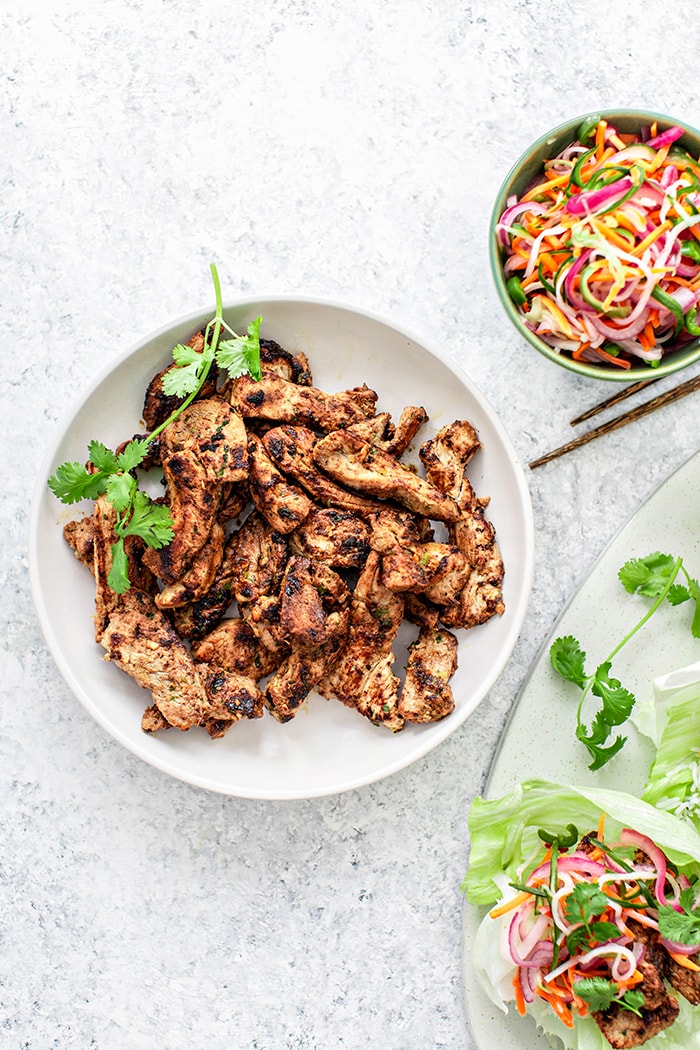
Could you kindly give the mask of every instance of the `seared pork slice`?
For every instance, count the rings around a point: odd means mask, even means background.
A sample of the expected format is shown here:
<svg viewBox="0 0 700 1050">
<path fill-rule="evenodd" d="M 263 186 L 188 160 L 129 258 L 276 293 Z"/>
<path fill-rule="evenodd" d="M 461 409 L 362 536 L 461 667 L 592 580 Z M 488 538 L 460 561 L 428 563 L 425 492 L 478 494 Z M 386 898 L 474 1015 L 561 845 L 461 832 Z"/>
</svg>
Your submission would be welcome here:
<svg viewBox="0 0 700 1050">
<path fill-rule="evenodd" d="M 302 706 L 325 672 L 328 660 L 324 654 L 318 655 L 301 650 L 292 650 L 267 684 L 264 695 L 266 706 L 277 721 L 285 723 L 291 720 Z"/>
<path fill-rule="evenodd" d="M 349 425 L 346 429 L 360 437 L 364 440 L 376 444 L 381 444 L 386 439 L 387 433 L 393 433 L 393 428 L 390 413 L 386 411 L 376 415 Z"/>
<path fill-rule="evenodd" d="M 224 560 L 226 568 L 232 582 L 232 594 L 240 604 L 250 602 L 260 597 L 278 593 L 288 554 L 288 545 L 285 536 L 271 527 L 257 510 L 253 510 L 238 530 L 232 534 L 227 543 Z"/>
<path fill-rule="evenodd" d="M 258 640 L 259 644 L 265 647 L 270 653 L 270 659 L 275 661 L 277 668 L 290 652 L 289 640 L 280 622 L 281 601 L 279 595 L 262 595 L 252 601 L 240 605 L 241 616 L 250 627 Z"/>
<path fill-rule="evenodd" d="M 239 517 L 250 503 L 250 495 L 247 482 L 241 482 L 232 484 L 223 484 L 222 489 L 222 495 L 217 518 L 225 525 Z"/>
<path fill-rule="evenodd" d="M 210 736 L 221 737 L 234 723 L 244 719 L 252 719 L 262 717 L 264 709 L 263 696 L 254 679 L 238 674 L 226 671 L 217 666 L 202 663 L 197 665 L 197 670 L 203 683 L 209 705 L 203 723 Z"/>
<path fill-rule="evenodd" d="M 175 453 L 192 453 L 203 466 L 208 481 L 222 484 L 244 481 L 248 474 L 248 446 L 246 429 L 241 415 L 226 401 L 218 396 L 196 400 L 165 428 L 160 437 L 162 461 Z"/>
<path fill-rule="evenodd" d="M 215 628 L 202 638 L 192 642 L 191 651 L 195 662 L 217 667 L 230 674 L 241 675 L 259 681 L 274 671 L 279 664 L 271 652 L 262 646 L 249 624 L 239 617 L 227 617 L 220 621 Z"/>
<path fill-rule="evenodd" d="M 283 534 L 291 533 L 305 519 L 312 507 L 312 502 L 304 492 L 285 478 L 271 459 L 264 444 L 259 437 L 251 433 L 248 441 L 249 457 L 249 485 L 251 498 L 260 513 L 272 528 Z"/>
<path fill-rule="evenodd" d="M 337 393 L 327 393 L 315 387 L 304 386 L 288 382 L 274 372 L 263 370 L 261 380 L 257 381 L 245 374 L 232 382 L 230 395 L 231 403 L 245 418 L 258 418 L 280 422 L 292 422 L 313 427 L 325 431 L 331 431 L 372 415 L 378 395 L 365 385 Z"/>
<path fill-rule="evenodd" d="M 347 634 L 348 610 L 351 594 L 342 578 L 329 567 L 305 557 L 292 555 L 287 563 L 280 590 L 280 621 L 282 628 L 292 647 L 316 651 L 325 650 L 337 651 Z"/>
<path fill-rule="evenodd" d="M 399 419 L 394 428 L 392 436 L 381 443 L 385 451 L 392 456 L 399 457 L 408 449 L 422 426 L 427 422 L 429 418 L 424 408 L 419 406 L 408 406 L 403 409 Z"/>
<path fill-rule="evenodd" d="M 172 413 L 182 404 L 183 398 L 165 394 L 163 390 L 163 378 L 170 371 L 178 367 L 174 363 L 156 374 L 151 381 L 146 391 L 142 413 L 144 422 L 150 432 L 165 422 Z M 211 397 L 216 391 L 216 376 L 213 370 L 208 377 L 198 397 Z M 204 334 L 203 330 L 196 333 L 186 344 L 201 353 L 204 346 Z"/>
<path fill-rule="evenodd" d="M 476 430 L 466 421 L 455 421 L 421 447 L 420 457 L 425 466 L 427 477 L 453 497 L 460 508 L 459 520 L 448 525 L 449 541 L 463 552 L 472 570 L 466 585 L 455 601 L 442 615 L 442 622 L 449 627 L 470 628 L 504 612 L 503 591 L 504 568 L 493 525 L 485 514 L 489 499 L 477 497 L 466 474 L 466 467 L 480 446 Z"/>
<path fill-rule="evenodd" d="M 380 574 L 381 558 L 377 552 L 371 551 L 358 580 L 351 604 L 348 637 L 341 653 L 317 685 L 318 692 L 325 697 L 335 697 L 346 705 L 355 709 L 376 724 L 383 724 L 394 732 L 402 729 L 404 721 L 398 711 L 398 697 L 399 679 L 393 674 L 392 667 L 395 659 L 392 646 L 402 620 L 404 604 L 401 597 L 388 591 L 381 583 Z"/>
<path fill-rule="evenodd" d="M 369 530 L 367 525 L 357 514 L 339 509 L 314 507 L 303 522 L 289 537 L 290 551 L 323 562 L 333 568 L 351 568 L 361 566 L 366 559 L 369 549 Z"/>
<path fill-rule="evenodd" d="M 116 520 L 116 511 L 102 494 L 95 502 L 93 514 L 93 573 L 96 584 L 94 626 L 96 642 L 101 642 L 104 633 L 113 614 L 120 604 L 121 596 L 110 587 L 108 579 L 112 566 L 112 548 L 117 539 L 114 527 Z"/>
<path fill-rule="evenodd" d="M 167 583 L 175 582 L 180 578 L 206 542 L 217 514 L 221 499 L 222 487 L 220 483 L 211 481 L 205 468 L 193 452 L 185 450 L 168 455 L 163 461 L 163 471 L 167 489 L 167 502 L 173 522 L 174 535 L 171 543 L 158 550 L 149 547 L 144 556 L 144 562 L 154 574 Z"/>
<path fill-rule="evenodd" d="M 301 556 L 292 556 L 287 564 L 280 593 L 280 624 L 284 635 L 292 647 L 290 653 L 269 681 L 265 690 L 265 701 L 270 711 L 277 720 L 285 722 L 292 718 L 344 645 L 348 633 L 350 593 L 342 579 L 329 567 Z"/>
<path fill-rule="evenodd" d="M 218 522 L 214 522 L 207 539 L 179 580 L 165 585 L 156 597 L 156 604 L 162 609 L 172 609 L 190 604 L 208 593 L 222 563 L 225 539 L 225 528 Z"/>
<path fill-rule="evenodd" d="M 336 481 L 351 489 L 371 496 L 394 500 L 416 513 L 435 520 L 451 522 L 459 518 L 459 509 L 454 500 L 389 454 L 345 430 L 340 430 L 327 435 L 318 441 L 313 450 L 313 459 L 316 465 Z"/>
<path fill-rule="evenodd" d="M 313 449 L 316 443 L 316 436 L 310 428 L 288 425 L 271 428 L 264 436 L 263 442 L 270 456 L 282 472 L 297 481 L 313 498 L 316 503 L 324 507 L 336 507 L 362 516 L 382 508 L 381 502 L 351 492 L 337 484 L 319 470 L 313 461 Z"/>
<path fill-rule="evenodd" d="M 209 706 L 205 690 L 189 650 L 174 630 L 164 613 L 156 607 L 153 597 L 142 591 L 132 589 L 121 595 L 117 609 L 113 610 L 100 640 L 108 659 L 133 678 L 141 687 L 150 691 L 155 705 L 169 724 L 182 731 L 201 724 Z"/>
<path fill-rule="evenodd" d="M 679 1013 L 679 1007 L 675 998 L 668 995 L 661 1004 L 653 1008 L 641 1007 L 638 1014 L 628 1009 L 613 1005 L 604 1011 L 592 1012 L 591 1016 L 606 1039 L 614 1050 L 626 1050 L 641 1046 L 675 1022 Z"/>
<path fill-rule="evenodd" d="M 287 381 L 300 385 L 312 386 L 312 379 L 308 361 L 304 354 L 293 355 L 274 340 L 266 339 L 260 339 L 260 347 L 261 367 L 267 371 L 272 371 Z"/>
<path fill-rule="evenodd" d="M 677 992 L 694 1005 L 698 1005 L 700 1001 L 700 972 L 692 970 L 676 961 L 667 950 L 662 942 L 658 931 L 631 919 L 627 924 L 635 940 L 645 944 L 645 958 L 654 964 Z"/>
<path fill-rule="evenodd" d="M 477 451 L 482 447 L 476 429 L 466 420 L 457 420 L 441 429 L 434 438 L 427 441 L 421 446 L 419 454 L 427 475 L 436 487 L 458 500 L 466 468 Z"/>
<path fill-rule="evenodd" d="M 405 592 L 401 595 L 404 599 L 404 619 L 419 626 L 433 627 L 437 625 L 442 610 L 431 602 L 422 594 L 417 594 L 410 592 Z"/>
<path fill-rule="evenodd" d="M 424 723 L 439 721 L 454 711 L 455 701 L 449 682 L 457 667 L 457 640 L 453 634 L 443 628 L 433 627 L 422 627 L 416 641 L 409 646 L 405 680 L 400 696 L 398 709 L 399 713 L 406 721 Z"/>
<path fill-rule="evenodd" d="M 92 515 L 68 522 L 63 529 L 63 536 L 73 551 L 77 559 L 94 573 L 94 519 Z"/>
</svg>

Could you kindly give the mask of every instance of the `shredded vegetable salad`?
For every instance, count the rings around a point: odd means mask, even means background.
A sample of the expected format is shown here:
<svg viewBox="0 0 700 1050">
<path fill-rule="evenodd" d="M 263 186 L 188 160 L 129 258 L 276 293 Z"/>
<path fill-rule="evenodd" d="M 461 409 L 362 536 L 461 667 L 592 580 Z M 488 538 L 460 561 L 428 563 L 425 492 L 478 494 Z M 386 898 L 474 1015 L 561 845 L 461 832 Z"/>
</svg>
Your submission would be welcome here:
<svg viewBox="0 0 700 1050">
<path fill-rule="evenodd" d="M 697 312 L 700 295 L 700 163 L 678 144 L 684 130 L 676 125 L 659 132 L 656 123 L 641 129 L 639 135 L 623 134 L 603 118 L 578 128 L 578 138 L 544 165 L 543 175 L 520 197 L 510 196 L 495 228 L 508 289 L 528 328 L 554 349 L 576 359 L 626 370 L 640 360 L 653 368 L 667 352 L 678 349 L 700 334 Z"/>
<path fill-rule="evenodd" d="M 659 944 L 674 964 L 690 975 L 700 974 L 700 918 L 694 910 L 696 892 L 687 876 L 676 872 L 661 849 L 647 836 L 625 827 L 613 843 L 604 842 L 604 816 L 596 831 L 579 838 L 575 825 L 569 825 L 569 841 L 539 832 L 548 846 L 529 875 L 521 882 L 512 882 L 511 894 L 489 912 L 490 919 L 502 920 L 502 954 L 511 961 L 513 994 L 517 1010 L 523 1016 L 534 999 L 545 1000 L 567 1028 L 573 1028 L 576 1016 L 625 1011 L 641 1017 L 641 1009 L 649 1006 L 649 977 L 651 965 L 659 969 Z"/>
</svg>

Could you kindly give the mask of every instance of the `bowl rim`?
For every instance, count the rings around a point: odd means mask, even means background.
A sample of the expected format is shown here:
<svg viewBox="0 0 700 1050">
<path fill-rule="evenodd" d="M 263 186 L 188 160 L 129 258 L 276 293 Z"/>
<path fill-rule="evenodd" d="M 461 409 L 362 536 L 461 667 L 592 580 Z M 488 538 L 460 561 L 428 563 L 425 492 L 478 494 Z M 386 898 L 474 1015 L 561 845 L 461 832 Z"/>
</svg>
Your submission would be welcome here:
<svg viewBox="0 0 700 1050">
<path fill-rule="evenodd" d="M 489 261 L 492 278 L 502 306 L 519 334 L 544 357 L 573 373 L 586 377 L 624 383 L 655 379 L 675 373 L 691 365 L 700 359 L 700 336 L 690 342 L 684 350 L 674 352 L 654 368 L 643 365 L 617 370 L 605 366 L 577 362 L 567 355 L 561 354 L 544 342 L 524 324 L 522 317 L 506 289 L 499 247 L 496 240 L 495 229 L 505 204 L 511 184 L 522 167 L 532 155 L 578 128 L 583 122 L 595 119 L 607 119 L 644 120 L 683 128 L 684 134 L 695 137 L 700 150 L 700 131 L 688 122 L 651 110 L 619 107 L 621 108 L 594 109 L 562 122 L 542 134 L 525 149 L 511 166 L 501 183 L 493 204 L 489 220 Z"/>
</svg>

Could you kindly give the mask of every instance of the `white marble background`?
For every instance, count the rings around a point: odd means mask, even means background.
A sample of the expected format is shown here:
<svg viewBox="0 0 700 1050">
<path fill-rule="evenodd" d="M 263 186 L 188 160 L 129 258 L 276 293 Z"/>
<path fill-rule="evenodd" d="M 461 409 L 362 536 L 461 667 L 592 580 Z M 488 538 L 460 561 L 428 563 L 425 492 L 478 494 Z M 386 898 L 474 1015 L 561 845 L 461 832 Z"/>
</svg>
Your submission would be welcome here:
<svg viewBox="0 0 700 1050">
<path fill-rule="evenodd" d="M 660 481 L 698 447 L 697 395 L 528 475 L 537 529 L 535 588 L 525 626 L 504 674 L 475 715 L 427 758 L 387 780 L 340 796 L 286 803 L 219 797 L 171 780 L 133 757 L 99 730 L 62 682 L 41 635 L 28 589 L 27 512 L 42 456 L 69 404 L 102 367 L 155 326 L 211 303 L 209 261 L 216 262 L 227 297 L 273 291 L 329 296 L 377 311 L 412 329 L 463 366 L 495 406 L 524 462 L 570 437 L 569 417 L 609 391 L 545 362 L 519 339 L 500 310 L 488 271 L 486 233 L 491 204 L 503 175 L 528 142 L 563 120 L 598 107 L 648 107 L 699 125 L 696 3 L 628 0 L 472 0 L 269 0 L 71 0 L 65 4 L 9 0 L 0 15 L 0 320 L 2 423 L 2 650 L 0 902 L 0 1047 L 14 1048 L 356 1050 L 376 1044 L 393 1050 L 472 1047 L 461 992 L 459 885 L 467 860 L 466 819 L 518 689 L 557 615 L 611 536 Z"/>
</svg>

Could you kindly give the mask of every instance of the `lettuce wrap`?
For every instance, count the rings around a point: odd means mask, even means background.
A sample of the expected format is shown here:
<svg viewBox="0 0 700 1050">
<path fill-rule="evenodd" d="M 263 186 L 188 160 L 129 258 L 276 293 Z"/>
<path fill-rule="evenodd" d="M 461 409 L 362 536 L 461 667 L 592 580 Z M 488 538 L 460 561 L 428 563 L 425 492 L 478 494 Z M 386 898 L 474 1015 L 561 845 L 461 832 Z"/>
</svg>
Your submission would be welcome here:
<svg viewBox="0 0 700 1050">
<path fill-rule="evenodd" d="M 694 894 L 694 884 L 700 877 L 700 834 L 697 829 L 670 813 L 623 792 L 592 787 L 573 787 L 535 778 L 516 787 L 509 795 L 493 800 L 478 798 L 472 803 L 469 819 L 470 844 L 469 865 L 461 888 L 470 904 L 496 909 L 496 916 L 487 912 L 480 923 L 473 948 L 473 964 L 478 980 L 491 1001 L 505 1013 L 516 1005 L 514 978 L 517 974 L 508 939 L 508 909 L 517 895 L 522 896 L 524 873 L 537 869 L 546 847 L 539 832 L 564 839 L 572 833 L 582 837 L 604 826 L 606 843 L 625 838 L 627 828 L 643 838 L 662 851 L 680 884 L 689 887 L 686 892 Z M 612 1045 L 592 1016 L 593 1008 L 583 1016 L 574 1012 L 573 1027 L 569 1028 L 546 1000 L 536 995 L 532 1001 L 518 1004 L 518 1012 L 526 1012 L 546 1034 L 558 1037 L 569 1050 L 608 1050 Z M 671 1024 L 643 1042 L 647 1050 L 700 1050 L 700 1008 L 674 992 L 672 997 L 678 1014 Z"/>
</svg>

